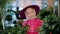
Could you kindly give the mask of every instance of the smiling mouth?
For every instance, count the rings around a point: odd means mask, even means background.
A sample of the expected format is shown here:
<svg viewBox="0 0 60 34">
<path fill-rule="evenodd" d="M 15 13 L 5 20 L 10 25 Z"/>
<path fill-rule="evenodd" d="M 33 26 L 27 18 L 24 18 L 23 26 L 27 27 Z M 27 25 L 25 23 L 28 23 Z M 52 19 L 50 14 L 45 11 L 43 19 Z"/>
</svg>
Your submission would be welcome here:
<svg viewBox="0 0 60 34">
<path fill-rule="evenodd" d="M 33 17 L 32 15 L 31 17 Z"/>
</svg>

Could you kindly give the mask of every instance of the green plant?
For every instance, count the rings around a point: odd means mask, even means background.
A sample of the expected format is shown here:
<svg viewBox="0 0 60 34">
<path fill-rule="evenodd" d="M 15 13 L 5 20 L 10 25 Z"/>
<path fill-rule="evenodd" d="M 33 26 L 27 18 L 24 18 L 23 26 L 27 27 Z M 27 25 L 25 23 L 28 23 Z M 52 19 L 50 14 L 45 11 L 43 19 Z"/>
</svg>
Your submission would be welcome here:
<svg viewBox="0 0 60 34">
<path fill-rule="evenodd" d="M 52 14 L 50 11 L 45 8 L 43 10 L 42 8 L 37 16 L 38 18 L 42 19 L 51 14 Z"/>
<path fill-rule="evenodd" d="M 23 27 L 21 26 L 16 24 L 16 27 L 8 27 L 2 31 L 1 30 L 1 34 L 26 34 L 28 27 L 29 26 Z"/>
<path fill-rule="evenodd" d="M 1 12 L 0 14 L 0 29 L 2 29 L 2 23 L 1 22 L 2 18 L 1 17 Z"/>
<path fill-rule="evenodd" d="M 49 33 L 53 34 L 57 34 L 60 33 L 60 17 L 59 17 L 55 14 L 52 13 L 53 10 L 44 8 L 44 9 L 41 10 L 37 16 L 38 18 L 43 20 L 44 22 L 41 29 L 41 34 L 51 34 Z"/>
<path fill-rule="evenodd" d="M 11 15 L 7 15 L 5 18 L 5 20 L 9 21 L 12 20 L 12 16 Z"/>
<path fill-rule="evenodd" d="M 12 0 L 0 0 L 0 7 L 5 7 L 6 4 Z"/>
<path fill-rule="evenodd" d="M 43 20 L 44 20 L 44 24 L 43 24 L 43 27 L 42 27 L 45 32 L 45 34 L 50 34 L 50 31 L 52 34 L 57 34 L 57 33 L 60 33 L 60 27 L 59 26 L 60 26 L 60 17 L 56 16 L 55 14 L 52 14 L 45 17 Z M 57 29 L 59 29 L 57 30 Z M 58 32 L 57 32 L 58 31 Z"/>
<path fill-rule="evenodd" d="M 11 0 L 0 0 L 0 11 L 1 17 L 0 15 L 1 19 L 0 17 L 1 21 L 0 19 L 0 25 L 2 25 L 2 20 L 4 23 L 3 18 L 4 16 L 5 18 L 6 10 L 6 5 L 8 2 L 9 4 Z M 3 27 L 2 29 L 4 29 Z M 4 13 L 4 14 L 3 15 L 3 13 Z"/>
<path fill-rule="evenodd" d="M 22 19 L 17 22 L 18 23 L 17 25 L 16 23 L 14 27 L 8 26 L 7 25 L 5 29 L 2 29 L 2 31 L 0 31 L 0 34 L 26 34 L 28 27 L 29 26 L 22 27 L 22 25 L 21 25 L 23 21 Z"/>
</svg>

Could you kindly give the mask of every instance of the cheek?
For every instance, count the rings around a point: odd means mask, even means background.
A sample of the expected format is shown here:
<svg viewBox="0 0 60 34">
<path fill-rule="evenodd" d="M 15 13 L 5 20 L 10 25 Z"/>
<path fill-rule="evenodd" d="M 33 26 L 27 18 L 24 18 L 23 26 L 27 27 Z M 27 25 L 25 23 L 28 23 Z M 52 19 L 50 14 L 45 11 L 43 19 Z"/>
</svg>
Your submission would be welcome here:
<svg viewBox="0 0 60 34">
<path fill-rule="evenodd" d="M 30 17 L 29 13 L 28 15 L 27 13 L 26 17 Z"/>
<path fill-rule="evenodd" d="M 31 14 L 34 16 L 36 16 L 36 13 Z"/>
</svg>

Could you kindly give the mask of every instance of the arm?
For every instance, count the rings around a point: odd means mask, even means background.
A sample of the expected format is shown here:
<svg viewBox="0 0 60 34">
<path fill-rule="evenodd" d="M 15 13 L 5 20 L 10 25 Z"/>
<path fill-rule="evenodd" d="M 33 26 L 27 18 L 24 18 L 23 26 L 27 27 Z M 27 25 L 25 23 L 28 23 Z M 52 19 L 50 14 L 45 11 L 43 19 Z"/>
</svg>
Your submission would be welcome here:
<svg viewBox="0 0 60 34">
<path fill-rule="evenodd" d="M 26 26 L 26 22 L 24 21 L 22 24 L 23 28 L 24 27 Z"/>
<path fill-rule="evenodd" d="M 43 24 L 43 20 L 39 20 L 38 25 L 37 23 L 38 27 L 41 27 Z"/>
<path fill-rule="evenodd" d="M 38 29 L 39 30 L 36 30 L 40 32 L 40 28 L 41 28 L 43 24 L 43 20 L 39 20 L 38 25 L 37 23 L 38 27 L 37 25 Z"/>
</svg>

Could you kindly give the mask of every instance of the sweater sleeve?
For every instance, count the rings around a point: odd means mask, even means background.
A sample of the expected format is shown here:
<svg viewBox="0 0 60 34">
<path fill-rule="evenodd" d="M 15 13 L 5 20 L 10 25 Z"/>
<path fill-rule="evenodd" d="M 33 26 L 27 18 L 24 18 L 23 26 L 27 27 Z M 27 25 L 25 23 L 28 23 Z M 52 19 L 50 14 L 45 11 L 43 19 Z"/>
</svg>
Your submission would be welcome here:
<svg viewBox="0 0 60 34">
<path fill-rule="evenodd" d="M 43 20 L 39 20 L 37 24 L 38 27 L 42 26 L 43 22 Z"/>
<path fill-rule="evenodd" d="M 24 21 L 22 24 L 23 27 L 26 26 L 26 22 Z"/>
</svg>

